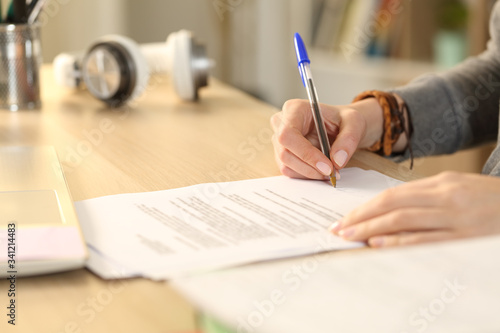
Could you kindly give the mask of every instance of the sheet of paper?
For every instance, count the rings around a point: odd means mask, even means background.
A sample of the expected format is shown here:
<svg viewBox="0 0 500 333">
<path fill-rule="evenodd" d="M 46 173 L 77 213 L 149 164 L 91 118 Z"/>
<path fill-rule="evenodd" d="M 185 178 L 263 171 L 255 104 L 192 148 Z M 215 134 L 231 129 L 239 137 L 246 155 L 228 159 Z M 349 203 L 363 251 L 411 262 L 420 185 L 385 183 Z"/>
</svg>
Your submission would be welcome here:
<svg viewBox="0 0 500 333">
<path fill-rule="evenodd" d="M 497 316 L 500 306 L 500 262 L 497 257 L 500 252 L 500 236 L 490 237 L 384 250 L 364 249 L 360 251 L 326 253 L 319 256 L 294 258 L 268 263 L 259 263 L 172 280 L 171 285 L 179 291 L 201 311 L 210 315 L 236 332 L 254 333 L 353 332 L 435 333 L 446 332 L 500 332 L 500 321 Z"/>
<path fill-rule="evenodd" d="M 75 204 L 85 238 L 89 246 L 91 258 L 88 267 L 104 278 L 142 276 L 154 279 L 167 279 L 184 274 L 259 261 L 362 246 L 362 244 L 343 241 L 327 232 L 328 226 L 355 207 L 368 200 L 384 189 L 394 186 L 400 182 L 376 172 L 354 168 L 342 170 L 342 179 L 334 189 L 328 182 L 290 179 L 282 176 L 235 182 L 202 184 L 173 190 L 110 196 L 82 201 Z"/>
</svg>

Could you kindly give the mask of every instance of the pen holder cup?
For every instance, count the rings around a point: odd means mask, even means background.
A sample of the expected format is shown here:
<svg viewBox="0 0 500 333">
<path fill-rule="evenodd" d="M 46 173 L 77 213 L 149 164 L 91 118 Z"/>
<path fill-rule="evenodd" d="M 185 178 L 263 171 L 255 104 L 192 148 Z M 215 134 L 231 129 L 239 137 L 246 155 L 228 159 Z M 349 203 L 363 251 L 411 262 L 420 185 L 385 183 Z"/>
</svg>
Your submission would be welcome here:
<svg viewBox="0 0 500 333">
<path fill-rule="evenodd" d="M 37 24 L 0 24 L 0 109 L 4 109 L 15 111 L 22 109 L 35 109 L 40 108 L 41 104 L 40 95 L 40 80 L 39 75 L 42 58 L 40 36 L 40 26 Z"/>
</svg>

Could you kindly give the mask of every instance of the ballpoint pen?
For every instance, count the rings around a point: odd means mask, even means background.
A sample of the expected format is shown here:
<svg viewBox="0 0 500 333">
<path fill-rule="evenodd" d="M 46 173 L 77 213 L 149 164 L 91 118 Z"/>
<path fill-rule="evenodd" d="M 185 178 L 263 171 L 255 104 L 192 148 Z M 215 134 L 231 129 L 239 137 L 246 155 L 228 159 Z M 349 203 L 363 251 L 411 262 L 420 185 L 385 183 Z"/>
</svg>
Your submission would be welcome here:
<svg viewBox="0 0 500 333">
<path fill-rule="evenodd" d="M 298 33 L 295 33 L 294 40 L 299 72 L 301 76 L 303 84 L 306 88 L 315 124 L 319 139 L 322 152 L 330 160 L 330 145 L 321 112 L 317 92 L 312 77 L 310 66 L 310 61 L 305 46 L 301 37 Z M 330 180 L 333 186 L 336 187 L 336 183 L 335 168 L 334 168 L 330 176 Z"/>
</svg>

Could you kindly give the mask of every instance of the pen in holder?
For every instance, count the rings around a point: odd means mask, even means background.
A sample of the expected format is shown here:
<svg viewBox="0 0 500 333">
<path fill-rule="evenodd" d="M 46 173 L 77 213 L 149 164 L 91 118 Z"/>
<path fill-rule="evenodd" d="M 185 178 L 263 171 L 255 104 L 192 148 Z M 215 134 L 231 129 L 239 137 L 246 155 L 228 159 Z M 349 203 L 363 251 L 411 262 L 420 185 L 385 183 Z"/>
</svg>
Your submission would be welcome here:
<svg viewBox="0 0 500 333">
<path fill-rule="evenodd" d="M 40 36 L 40 25 L 36 23 L 34 24 L 0 24 L 0 109 L 4 109 L 15 111 L 22 109 L 36 109 L 41 106 L 40 95 L 40 82 L 39 73 L 42 60 Z"/>
</svg>

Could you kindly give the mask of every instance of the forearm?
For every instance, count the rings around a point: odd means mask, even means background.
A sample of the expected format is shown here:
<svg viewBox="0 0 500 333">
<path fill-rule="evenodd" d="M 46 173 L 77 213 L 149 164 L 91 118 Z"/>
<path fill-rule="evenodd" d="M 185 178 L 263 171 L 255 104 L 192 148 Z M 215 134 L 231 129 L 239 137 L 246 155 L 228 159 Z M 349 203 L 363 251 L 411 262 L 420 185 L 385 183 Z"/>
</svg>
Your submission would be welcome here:
<svg viewBox="0 0 500 333">
<path fill-rule="evenodd" d="M 453 69 L 443 73 L 421 77 L 405 86 L 394 89 L 393 92 L 398 93 L 405 101 L 409 108 L 414 130 L 412 138 L 412 145 L 419 155 L 429 155 L 448 154 L 495 139 L 498 132 L 498 120 L 500 92 L 500 52 L 497 48 L 500 43 L 500 36 L 490 42 L 490 49 L 478 57 L 471 58 Z"/>
</svg>

